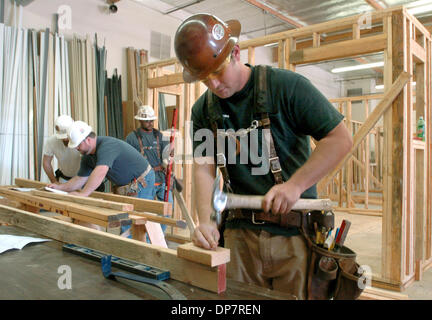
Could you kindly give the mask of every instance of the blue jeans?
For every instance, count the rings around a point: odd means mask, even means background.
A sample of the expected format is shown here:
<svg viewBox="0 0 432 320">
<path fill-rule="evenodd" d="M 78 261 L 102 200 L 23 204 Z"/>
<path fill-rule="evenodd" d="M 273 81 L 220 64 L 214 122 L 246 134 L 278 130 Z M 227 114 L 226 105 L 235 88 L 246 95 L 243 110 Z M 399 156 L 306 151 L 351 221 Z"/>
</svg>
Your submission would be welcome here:
<svg viewBox="0 0 432 320">
<path fill-rule="evenodd" d="M 164 201 L 165 187 L 166 186 L 165 182 L 161 184 L 154 187 L 154 199 L 156 196 L 156 199 L 160 201 Z M 168 198 L 168 202 L 172 204 L 173 204 L 173 197 L 172 190 L 170 190 Z"/>
<path fill-rule="evenodd" d="M 147 185 L 146 187 L 143 187 L 141 183 L 139 183 L 139 188 L 137 197 L 143 199 L 153 200 L 154 198 L 154 193 L 155 173 L 153 169 L 151 169 L 149 173 L 145 176 L 145 180 Z"/>
<path fill-rule="evenodd" d="M 165 188 L 165 182 L 161 184 L 153 187 L 153 195 L 152 199 L 156 199 L 160 201 L 162 201 L 164 200 Z M 172 190 L 170 190 L 168 197 L 168 202 L 172 204 L 173 206 L 173 199 Z M 163 224 L 161 224 L 162 231 L 165 232 L 167 226 Z M 148 235 L 146 235 L 146 242 L 149 243 L 150 243 L 150 241 L 148 237 Z"/>
</svg>

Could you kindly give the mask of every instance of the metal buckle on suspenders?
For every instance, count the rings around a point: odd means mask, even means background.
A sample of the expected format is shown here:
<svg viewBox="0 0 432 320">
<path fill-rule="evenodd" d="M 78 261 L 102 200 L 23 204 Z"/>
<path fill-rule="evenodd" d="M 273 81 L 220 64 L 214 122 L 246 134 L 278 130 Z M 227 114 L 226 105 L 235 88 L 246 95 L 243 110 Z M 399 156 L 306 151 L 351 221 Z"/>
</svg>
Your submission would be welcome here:
<svg viewBox="0 0 432 320">
<path fill-rule="evenodd" d="M 279 161 L 279 157 L 276 156 L 269 159 L 270 165 L 270 169 L 272 173 L 282 172 L 281 166 Z"/>
<path fill-rule="evenodd" d="M 226 167 L 226 158 L 224 154 L 225 153 L 220 153 L 216 154 L 216 162 L 218 167 Z"/>
</svg>

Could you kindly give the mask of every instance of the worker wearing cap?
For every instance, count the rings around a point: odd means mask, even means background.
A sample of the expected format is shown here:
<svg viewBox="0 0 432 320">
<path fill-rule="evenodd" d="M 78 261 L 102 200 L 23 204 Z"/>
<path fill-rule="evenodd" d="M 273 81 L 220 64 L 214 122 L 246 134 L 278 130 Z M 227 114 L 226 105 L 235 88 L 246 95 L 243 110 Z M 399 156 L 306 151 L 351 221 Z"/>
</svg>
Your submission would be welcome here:
<svg viewBox="0 0 432 320">
<path fill-rule="evenodd" d="M 89 196 L 103 180 L 106 176 L 114 185 L 114 192 L 118 194 L 137 197 L 145 199 L 152 199 L 154 184 L 154 172 L 147 160 L 142 157 L 135 149 L 125 142 L 114 137 L 98 136 L 93 132 L 91 127 L 84 122 L 80 121 L 76 121 L 69 127 L 68 132 L 69 142 L 68 147 L 72 149 L 77 149 L 82 155 L 79 172 L 73 178 L 66 183 L 62 184 L 51 184 L 49 187 L 68 192 L 71 194 L 83 196 Z"/>
<path fill-rule="evenodd" d="M 75 176 L 79 169 L 81 157 L 80 153 L 76 150 L 67 147 L 69 140 L 67 134 L 67 130 L 73 122 L 73 119 L 67 115 L 60 115 L 55 121 L 55 127 L 56 133 L 47 139 L 44 145 L 43 154 L 43 168 L 51 183 L 65 182 Z M 52 165 L 52 161 L 54 157 L 57 159 L 58 169 L 54 172 Z"/>
<path fill-rule="evenodd" d="M 290 71 L 264 66 L 252 66 L 240 62 L 240 49 L 238 43 L 241 27 L 237 20 L 223 21 L 209 14 L 196 14 L 183 21 L 177 30 L 174 42 L 176 55 L 183 66 L 183 77 L 186 82 L 201 81 L 209 88 L 194 104 L 192 109 L 193 135 L 208 130 L 216 140 L 212 148 L 201 148 L 208 140 L 194 139 L 194 179 L 199 223 L 193 235 L 193 243 L 204 248 L 213 250 L 221 239 L 217 226 L 210 218 L 212 210 L 211 201 L 213 184 L 217 165 L 224 175 L 225 187 L 238 194 L 253 195 L 264 195 L 262 216 L 291 214 L 290 209 L 299 198 L 317 198 L 316 183 L 335 167 L 352 146 L 352 139 L 342 121 L 343 117 L 305 77 Z M 241 209 L 230 211 L 223 227 L 224 246 L 230 249 L 231 260 L 227 267 L 227 277 L 292 294 L 299 299 L 306 299 L 307 245 L 297 227 L 289 227 L 261 220 L 254 220 L 255 213 Z M 227 153 L 228 144 L 220 150 L 215 150 L 221 140 L 235 142 L 233 152 Z M 251 138 L 256 135 L 256 146 L 242 145 L 240 137 Z M 261 165 L 267 170 L 257 170 L 256 154 L 267 155 Z M 319 142 L 311 154 L 309 135 Z M 239 161 L 242 154 L 248 157 L 247 161 Z M 260 152 L 252 152 L 255 146 Z M 267 138 L 264 142 L 258 137 Z"/>
<path fill-rule="evenodd" d="M 132 132 L 126 137 L 126 141 L 138 151 L 149 161 L 155 172 L 155 182 L 154 195 L 157 200 L 163 201 L 165 192 L 166 166 L 168 159 L 163 159 L 164 155 L 168 156 L 169 152 L 169 141 L 163 139 L 162 133 L 158 130 L 154 128 L 154 122 L 157 118 L 152 107 L 148 105 L 142 105 L 134 118 L 140 122 L 140 127 Z M 172 192 L 169 192 L 168 202 L 173 203 Z"/>
</svg>

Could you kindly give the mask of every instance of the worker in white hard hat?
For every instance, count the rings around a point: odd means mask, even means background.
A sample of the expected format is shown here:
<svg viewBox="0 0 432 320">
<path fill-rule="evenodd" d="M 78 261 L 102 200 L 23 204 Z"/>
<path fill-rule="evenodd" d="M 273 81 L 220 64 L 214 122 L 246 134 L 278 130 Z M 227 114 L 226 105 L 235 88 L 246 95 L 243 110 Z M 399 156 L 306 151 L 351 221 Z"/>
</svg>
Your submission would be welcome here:
<svg viewBox="0 0 432 320">
<path fill-rule="evenodd" d="M 65 182 L 75 176 L 79 170 L 81 155 L 77 150 L 68 148 L 69 139 L 67 135 L 67 129 L 71 126 L 74 121 L 69 115 L 60 115 L 55 121 L 55 134 L 48 138 L 44 145 L 43 154 L 43 168 L 51 183 Z M 52 162 L 54 157 L 56 158 L 58 168 L 54 173 Z"/>
<path fill-rule="evenodd" d="M 91 126 L 81 121 L 76 121 L 69 127 L 68 132 L 69 142 L 68 147 L 79 151 L 82 156 L 78 173 L 70 180 L 66 183 L 62 184 L 52 184 L 48 187 L 68 192 L 73 195 L 88 196 L 98 187 L 105 177 L 114 184 L 114 192 L 118 194 L 137 197 L 145 199 L 152 199 L 154 183 L 154 172 L 148 161 L 141 156 L 135 149 L 125 142 L 117 138 L 105 136 L 96 136 Z"/>
<path fill-rule="evenodd" d="M 152 107 L 148 105 L 142 105 L 134 118 L 140 122 L 140 127 L 136 130 L 130 132 L 125 141 L 128 143 L 141 153 L 143 157 L 147 159 L 155 172 L 155 182 L 154 195 L 157 200 L 164 201 L 166 173 L 166 165 L 168 162 L 169 141 L 163 139 L 162 133 L 158 130 L 154 128 L 154 122 L 157 118 Z M 169 192 L 168 202 L 173 203 L 172 192 Z"/>
</svg>

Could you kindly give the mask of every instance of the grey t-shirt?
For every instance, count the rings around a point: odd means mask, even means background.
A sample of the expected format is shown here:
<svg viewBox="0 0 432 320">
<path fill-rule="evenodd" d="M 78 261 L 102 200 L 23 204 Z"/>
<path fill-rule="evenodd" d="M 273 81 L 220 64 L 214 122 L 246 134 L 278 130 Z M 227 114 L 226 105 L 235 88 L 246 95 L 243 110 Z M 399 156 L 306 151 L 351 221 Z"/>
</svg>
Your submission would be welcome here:
<svg viewBox="0 0 432 320">
<path fill-rule="evenodd" d="M 145 158 L 131 146 L 122 140 L 113 137 L 101 136 L 97 136 L 96 150 L 95 154 L 82 156 L 80 168 L 77 176 L 88 177 L 96 166 L 101 165 L 107 165 L 109 169 L 106 176 L 113 184 L 121 186 L 130 183 L 134 178 L 138 178 L 147 168 L 149 164 Z"/>
</svg>

